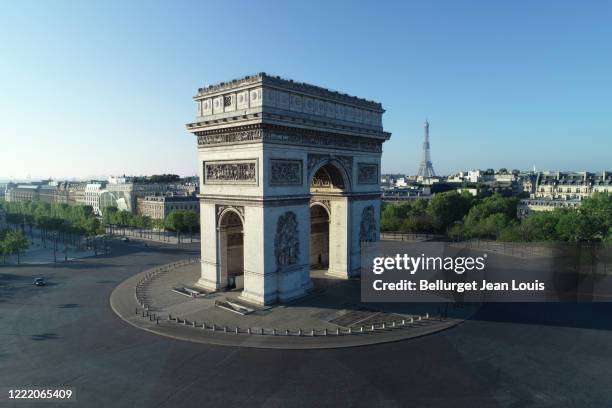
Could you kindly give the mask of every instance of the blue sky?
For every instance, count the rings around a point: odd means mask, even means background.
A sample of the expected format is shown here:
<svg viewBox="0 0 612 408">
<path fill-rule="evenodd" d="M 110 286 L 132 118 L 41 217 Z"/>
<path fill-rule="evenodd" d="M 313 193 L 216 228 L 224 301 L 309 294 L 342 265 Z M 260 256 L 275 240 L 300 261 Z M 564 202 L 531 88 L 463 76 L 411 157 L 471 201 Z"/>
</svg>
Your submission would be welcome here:
<svg viewBox="0 0 612 408">
<path fill-rule="evenodd" d="M 0 178 L 85 176 L 110 174 L 197 173 L 196 142 L 183 126 L 194 119 L 195 105 L 191 98 L 199 87 L 262 71 L 380 101 L 386 109 L 383 125 L 393 138 L 384 145 L 383 172 L 417 172 L 425 116 L 431 123 L 432 160 L 437 171 L 444 174 L 463 169 L 495 167 L 582 170 L 612 170 L 612 1 L 462 1 L 280 2 L 266 1 L 196 2 L 26 1 L 2 3 L 0 16 Z"/>
</svg>

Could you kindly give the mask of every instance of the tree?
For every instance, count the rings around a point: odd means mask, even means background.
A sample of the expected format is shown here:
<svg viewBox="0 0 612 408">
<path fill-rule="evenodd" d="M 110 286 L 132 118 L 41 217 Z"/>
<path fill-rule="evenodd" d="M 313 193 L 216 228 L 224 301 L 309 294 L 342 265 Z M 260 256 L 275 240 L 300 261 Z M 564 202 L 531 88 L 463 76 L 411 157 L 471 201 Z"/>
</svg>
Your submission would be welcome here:
<svg viewBox="0 0 612 408">
<path fill-rule="evenodd" d="M 17 263 L 20 264 L 20 256 L 21 252 L 26 250 L 29 246 L 29 243 L 27 239 L 21 231 L 9 231 L 5 237 L 3 247 L 3 251 L 10 255 L 17 253 Z"/>
<path fill-rule="evenodd" d="M 172 210 L 165 219 L 165 225 L 167 229 L 177 232 L 177 239 L 180 244 L 180 234 L 181 230 L 185 227 L 184 218 L 184 212 L 179 210 Z"/>
<path fill-rule="evenodd" d="M 596 192 L 591 196 L 593 197 L 584 200 L 579 210 L 580 214 L 590 220 L 595 228 L 596 232 L 595 231 L 596 238 L 603 240 L 608 236 L 612 227 L 612 194 Z"/>
<path fill-rule="evenodd" d="M 118 210 L 119 209 L 115 206 L 109 206 L 104 209 L 103 216 L 102 221 L 103 219 L 103 224 L 107 226 L 113 224 L 115 219 L 116 214 Z"/>
<path fill-rule="evenodd" d="M 561 215 L 556 226 L 556 231 L 559 237 L 564 240 L 573 242 L 586 241 L 592 241 L 599 237 L 599 227 L 589 215 L 577 211 L 573 211 L 564 211 Z"/>
<path fill-rule="evenodd" d="M 431 216 L 434 228 L 439 231 L 444 232 L 458 221 L 462 220 L 465 215 L 469 212 L 472 205 L 473 198 L 467 191 L 460 194 L 455 191 L 450 191 L 444 193 L 436 194 L 432 199 L 427 209 L 428 214 Z"/>
<path fill-rule="evenodd" d="M 428 214 L 427 209 L 429 205 L 427 200 L 419 199 L 418 200 L 396 204 L 385 204 L 382 209 L 381 214 L 381 230 L 386 231 L 415 233 L 420 232 L 433 232 L 433 224 L 431 216 Z"/>
<path fill-rule="evenodd" d="M 198 216 L 195 212 L 190 210 L 191 211 L 185 211 L 183 215 L 183 222 L 186 228 L 188 228 L 190 235 L 190 241 L 193 242 L 193 228 L 197 226 L 199 221 Z"/>
</svg>

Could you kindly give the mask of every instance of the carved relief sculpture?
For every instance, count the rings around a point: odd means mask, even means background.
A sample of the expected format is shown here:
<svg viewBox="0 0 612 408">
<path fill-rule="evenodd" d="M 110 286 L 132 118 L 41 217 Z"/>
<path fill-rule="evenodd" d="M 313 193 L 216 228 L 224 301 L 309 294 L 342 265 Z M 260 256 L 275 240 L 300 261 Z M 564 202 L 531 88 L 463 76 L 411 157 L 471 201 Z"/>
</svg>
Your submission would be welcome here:
<svg viewBox="0 0 612 408">
<path fill-rule="evenodd" d="M 270 159 L 270 185 L 302 185 L 302 160 Z"/>
<path fill-rule="evenodd" d="M 204 183 L 242 183 L 257 184 L 257 164 L 256 160 L 250 160 L 248 161 L 242 161 L 238 162 L 232 161 L 204 162 Z"/>
<path fill-rule="evenodd" d="M 377 229 L 374 206 L 370 205 L 363 209 L 361 222 L 360 229 L 360 242 L 373 242 L 377 240 Z"/>
<path fill-rule="evenodd" d="M 198 139 L 198 146 L 203 147 L 240 143 L 252 143 L 265 142 L 285 144 L 321 147 L 341 148 L 371 152 L 382 152 L 382 142 L 362 137 L 348 136 L 325 132 L 303 129 L 294 129 L 282 126 L 272 125 L 249 125 L 240 130 L 226 130 L 202 131 L 196 132 Z"/>
<path fill-rule="evenodd" d="M 358 165 L 358 184 L 378 184 L 378 164 L 360 163 Z"/>
<path fill-rule="evenodd" d="M 276 265 L 280 268 L 297 263 L 299 256 L 299 246 L 298 223 L 297 218 L 294 212 L 288 211 L 281 215 L 278 220 L 275 239 L 275 251 Z"/>
</svg>

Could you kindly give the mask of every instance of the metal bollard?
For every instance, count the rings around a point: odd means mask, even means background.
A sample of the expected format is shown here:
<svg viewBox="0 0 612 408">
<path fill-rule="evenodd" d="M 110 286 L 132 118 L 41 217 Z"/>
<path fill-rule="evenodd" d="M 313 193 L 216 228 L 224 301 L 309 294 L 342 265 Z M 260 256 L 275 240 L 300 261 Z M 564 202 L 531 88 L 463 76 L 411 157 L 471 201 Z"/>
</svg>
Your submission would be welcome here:
<svg viewBox="0 0 612 408">
<path fill-rule="evenodd" d="M 328 330 L 329 329 L 325 328 L 323 334 L 325 336 L 329 335 L 328 334 Z"/>
<path fill-rule="evenodd" d="M 406 324 L 406 320 L 404 319 L 402 319 L 401 324 L 404 325 Z"/>
<path fill-rule="evenodd" d="M 302 329 L 298 329 L 298 336 L 302 336 Z"/>
<path fill-rule="evenodd" d="M 364 331 L 364 326 L 361 326 L 360 328 L 360 332 L 363 333 Z"/>
<path fill-rule="evenodd" d="M 392 323 L 392 327 L 396 327 L 396 323 L 394 320 Z"/>
<path fill-rule="evenodd" d="M 156 323 L 158 326 L 159 322 L 159 317 L 157 317 L 156 319 Z"/>
<path fill-rule="evenodd" d="M 193 327 L 196 327 L 196 321 L 193 321 L 192 324 Z"/>
<path fill-rule="evenodd" d="M 224 333 L 227 333 L 228 329 L 228 327 L 226 326 L 224 326 L 224 331 L 223 329 Z"/>
<path fill-rule="evenodd" d="M 340 328 L 337 328 L 336 331 L 336 335 L 340 335 Z"/>
<path fill-rule="evenodd" d="M 385 329 L 386 327 L 386 323 L 383 322 L 382 325 L 382 329 Z"/>
<path fill-rule="evenodd" d="M 311 334 L 311 336 L 315 336 L 315 331 L 316 330 L 312 329 Z"/>
<path fill-rule="evenodd" d="M 371 331 L 375 331 L 375 326 L 376 325 L 372 324 L 371 329 Z"/>
<path fill-rule="evenodd" d="M 276 329 L 272 329 L 272 333 L 275 337 L 277 334 L 277 333 Z"/>
<path fill-rule="evenodd" d="M 136 310 L 136 314 L 139 314 L 139 312 L 138 308 L 134 309 Z"/>
<path fill-rule="evenodd" d="M 213 322 L 213 324 L 211 328 L 213 332 L 216 331 L 216 326 Z"/>
<path fill-rule="evenodd" d="M 250 326 L 247 330 L 248 335 L 249 334 L 253 334 L 252 333 Z"/>
<path fill-rule="evenodd" d="M 170 313 L 168 316 L 168 320 L 172 320 L 172 317 Z"/>
<path fill-rule="evenodd" d="M 188 323 L 186 319 L 184 319 L 183 322 L 184 325 L 187 325 Z"/>
<path fill-rule="evenodd" d="M 286 329 L 285 331 L 285 335 L 288 336 L 290 335 L 290 333 L 289 329 Z"/>
<path fill-rule="evenodd" d="M 264 335 L 264 330 L 263 326 L 260 330 L 260 334 L 263 335 Z"/>
</svg>

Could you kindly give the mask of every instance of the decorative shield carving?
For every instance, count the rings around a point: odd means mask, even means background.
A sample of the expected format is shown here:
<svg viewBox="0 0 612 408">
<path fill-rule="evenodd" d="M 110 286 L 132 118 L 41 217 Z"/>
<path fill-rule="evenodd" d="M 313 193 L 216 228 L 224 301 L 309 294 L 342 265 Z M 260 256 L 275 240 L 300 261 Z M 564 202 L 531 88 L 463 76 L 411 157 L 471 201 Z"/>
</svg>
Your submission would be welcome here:
<svg viewBox="0 0 612 408">
<path fill-rule="evenodd" d="M 275 253 L 276 263 L 279 268 L 295 264 L 297 262 L 299 255 L 299 246 L 298 223 L 297 218 L 294 212 L 288 211 L 281 215 L 278 219 L 275 240 Z"/>
</svg>

